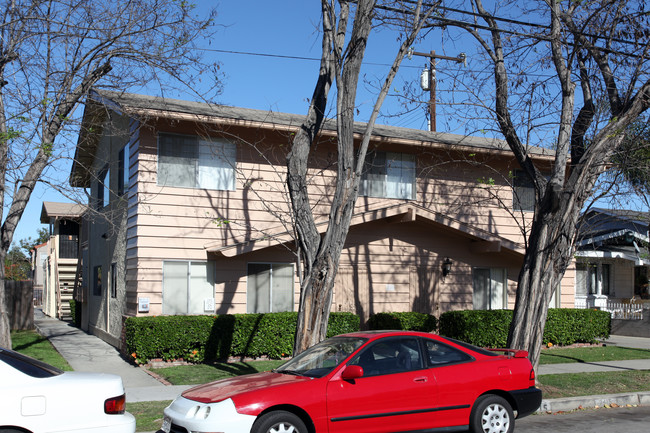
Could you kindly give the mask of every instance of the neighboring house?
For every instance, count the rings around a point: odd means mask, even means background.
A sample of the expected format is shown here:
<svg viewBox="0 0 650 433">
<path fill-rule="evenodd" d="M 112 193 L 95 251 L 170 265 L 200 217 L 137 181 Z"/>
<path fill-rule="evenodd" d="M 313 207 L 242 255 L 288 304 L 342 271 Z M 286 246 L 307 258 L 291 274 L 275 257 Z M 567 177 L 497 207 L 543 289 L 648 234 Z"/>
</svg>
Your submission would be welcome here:
<svg viewBox="0 0 650 433">
<path fill-rule="evenodd" d="M 43 295 L 42 307 L 44 313 L 49 316 L 62 319 L 70 317 L 70 301 L 73 297 L 75 282 L 79 282 L 80 259 L 79 248 L 80 223 L 83 215 L 86 210 L 86 206 L 72 203 L 65 203 L 43 202 L 41 214 L 41 223 L 49 225 L 50 236 L 45 253 L 37 263 L 36 272 L 42 267 Z"/>
<path fill-rule="evenodd" d="M 299 299 L 299 272 L 286 187 L 286 153 L 304 116 L 109 92 L 93 93 L 88 97 L 70 180 L 72 186 L 89 189 L 92 199 L 89 207 L 98 215 L 88 226 L 88 240 L 83 249 L 83 274 L 88 293 L 83 298 L 85 328 L 118 346 L 124 317 L 137 315 L 210 314 L 296 311 Z M 531 187 L 518 176 L 516 161 L 503 141 L 377 125 L 371 142 L 360 193 L 336 277 L 332 310 L 355 312 L 365 322 L 370 314 L 385 311 L 416 311 L 437 314 L 454 309 L 513 308 L 516 283 L 524 253 L 522 230 L 532 219 Z M 309 191 L 319 227 L 324 228 L 333 191 L 336 159 L 335 127 L 327 121 L 309 162 Z M 574 306 L 572 266 L 554 297 L 553 306 Z M 530 153 L 542 169 L 552 166 L 553 155 L 547 150 L 533 148 Z"/>
<path fill-rule="evenodd" d="M 615 210 L 592 209 L 583 216 L 584 221 L 580 229 L 577 243 L 575 297 L 576 307 L 587 308 L 596 307 L 611 310 L 611 303 L 629 303 L 631 299 L 650 299 L 648 284 L 650 261 L 648 249 L 648 226 L 650 219 L 650 213 Z"/>
</svg>

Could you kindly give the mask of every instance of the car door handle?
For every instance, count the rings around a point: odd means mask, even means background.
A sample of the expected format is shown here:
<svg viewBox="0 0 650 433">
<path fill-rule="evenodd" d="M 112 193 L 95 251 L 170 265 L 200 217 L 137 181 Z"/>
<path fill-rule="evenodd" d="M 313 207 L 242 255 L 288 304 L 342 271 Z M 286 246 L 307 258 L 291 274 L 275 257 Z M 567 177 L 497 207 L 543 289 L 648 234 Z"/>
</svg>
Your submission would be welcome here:
<svg viewBox="0 0 650 433">
<path fill-rule="evenodd" d="M 427 382 L 428 380 L 428 378 L 426 377 L 418 377 L 413 379 L 414 382 L 423 383 Z"/>
</svg>

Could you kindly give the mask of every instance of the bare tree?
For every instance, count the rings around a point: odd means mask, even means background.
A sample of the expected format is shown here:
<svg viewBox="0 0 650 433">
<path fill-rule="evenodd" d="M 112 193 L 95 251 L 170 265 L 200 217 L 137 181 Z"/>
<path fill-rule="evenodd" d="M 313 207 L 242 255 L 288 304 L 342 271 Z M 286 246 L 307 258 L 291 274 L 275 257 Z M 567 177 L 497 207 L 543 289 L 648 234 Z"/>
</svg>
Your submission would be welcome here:
<svg viewBox="0 0 650 433">
<path fill-rule="evenodd" d="M 213 24 L 214 10 L 201 17 L 196 16 L 190 3 L 168 0 L 90 1 L 49 0 L 6 0 L 1 2 L 2 18 L 0 22 L 0 198 L 1 202 L 0 261 L 4 262 L 17 226 L 33 191 L 47 169 L 66 149 L 68 134 L 75 136 L 75 109 L 82 103 L 91 86 L 99 86 L 122 90 L 135 86 L 145 87 L 164 83 L 166 88 L 185 82 L 194 85 L 201 73 L 211 72 L 196 54 L 195 43 L 203 36 L 209 37 Z M 0 346 L 12 347 L 4 288 L 4 275 L 0 273 Z M 216 81 L 216 75 L 206 75 L 208 83 Z"/>
<path fill-rule="evenodd" d="M 426 20 L 436 8 L 433 4 L 424 8 L 420 2 L 385 1 L 380 4 L 386 8 L 384 19 L 401 23 L 403 39 L 401 45 L 387 74 L 358 147 L 354 146 L 353 129 L 357 86 L 367 43 L 373 24 L 373 18 L 378 19 L 377 0 L 346 1 L 322 0 L 322 53 L 319 75 L 305 120 L 294 137 L 291 150 L 287 158 L 287 180 L 301 265 L 301 293 L 294 351 L 298 353 L 325 338 L 332 299 L 333 286 L 340 256 L 348 231 L 358 193 L 364 160 L 375 121 L 392 82 L 408 49 L 415 40 Z M 336 87 L 337 168 L 335 189 L 326 230 L 322 236 L 317 229 L 307 189 L 307 164 L 312 144 L 317 140 L 324 117 L 330 89 L 333 83 Z"/>
<path fill-rule="evenodd" d="M 470 0 L 443 9 L 443 14 L 431 21 L 432 25 L 464 30 L 479 43 L 492 84 L 487 81 L 466 87 L 483 90 L 482 100 L 473 99 L 472 103 L 491 115 L 536 193 L 532 223 L 527 229 L 526 251 L 518 282 L 514 315 L 508 341 L 510 347 L 528 350 L 534 366 L 538 364 L 548 305 L 573 257 L 576 230 L 580 216 L 601 175 L 607 168 L 614 153 L 624 141 L 627 129 L 650 105 L 650 81 L 648 59 L 650 52 L 649 12 L 644 2 L 632 3 L 617 0 L 601 1 L 561 2 L 554 0 L 523 2 L 503 1 L 490 6 L 490 13 L 481 0 Z M 556 151 L 551 169 L 541 167 L 529 154 L 529 146 L 549 147 Z M 474 124 L 480 124 L 485 119 L 474 119 Z M 470 98 L 479 96 L 468 91 Z"/>
</svg>

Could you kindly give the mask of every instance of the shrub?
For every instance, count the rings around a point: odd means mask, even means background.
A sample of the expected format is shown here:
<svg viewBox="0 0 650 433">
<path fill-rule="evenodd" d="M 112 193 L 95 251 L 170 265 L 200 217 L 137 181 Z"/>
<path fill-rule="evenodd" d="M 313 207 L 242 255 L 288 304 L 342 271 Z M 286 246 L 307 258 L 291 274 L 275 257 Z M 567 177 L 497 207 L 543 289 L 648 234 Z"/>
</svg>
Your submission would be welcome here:
<svg viewBox="0 0 650 433">
<path fill-rule="evenodd" d="M 463 310 L 443 313 L 440 318 L 439 329 L 440 334 L 446 336 L 470 343 L 480 347 L 486 347 L 501 348 L 506 347 L 509 326 L 512 319 L 512 311 L 508 310 Z"/>
<path fill-rule="evenodd" d="M 409 330 L 427 332 L 437 331 L 437 320 L 434 316 L 422 313 L 412 312 L 395 312 L 393 313 L 379 313 L 371 315 L 368 322 L 370 330 Z"/>
<path fill-rule="evenodd" d="M 171 316 L 131 317 L 125 320 L 125 352 L 139 363 L 145 363 L 152 359 L 160 358 L 166 360 L 182 359 L 189 362 L 224 360 L 230 357 L 266 357 L 278 359 L 292 354 L 298 313 L 289 312 L 283 313 L 222 315 L 214 316 Z M 328 325 L 328 336 L 359 330 L 359 318 L 351 313 L 331 313 Z"/>
<path fill-rule="evenodd" d="M 444 313 L 440 319 L 440 334 L 473 344 L 482 347 L 506 347 L 509 327 L 512 320 L 512 310 L 465 310 Z M 569 345 L 577 343 L 592 343 L 598 338 L 608 338 L 610 331 L 611 323 L 610 314 L 602 311 L 583 309 L 549 309 L 543 337 L 543 344 L 564 345 Z"/>
<path fill-rule="evenodd" d="M 69 301 L 72 324 L 76 327 L 81 327 L 82 304 L 73 299 L 69 300 Z"/>
</svg>

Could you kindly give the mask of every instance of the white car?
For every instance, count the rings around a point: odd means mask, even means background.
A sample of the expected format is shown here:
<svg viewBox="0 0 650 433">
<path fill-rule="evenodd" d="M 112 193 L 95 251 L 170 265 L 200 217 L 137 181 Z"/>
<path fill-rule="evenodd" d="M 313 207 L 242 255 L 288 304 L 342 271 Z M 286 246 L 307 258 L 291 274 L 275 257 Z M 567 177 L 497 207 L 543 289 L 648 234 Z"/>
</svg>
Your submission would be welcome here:
<svg viewBox="0 0 650 433">
<path fill-rule="evenodd" d="M 121 376 L 99 373 L 73 372 L 64 372 L 54 367 L 16 352 L 0 347 L 0 433 L 50 433 L 59 432 L 82 433 L 135 433 L 135 418 L 125 410 L 126 398 Z"/>
</svg>

